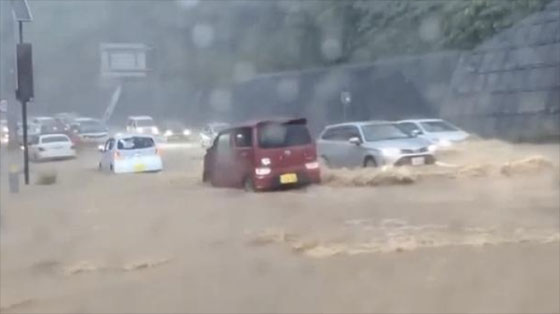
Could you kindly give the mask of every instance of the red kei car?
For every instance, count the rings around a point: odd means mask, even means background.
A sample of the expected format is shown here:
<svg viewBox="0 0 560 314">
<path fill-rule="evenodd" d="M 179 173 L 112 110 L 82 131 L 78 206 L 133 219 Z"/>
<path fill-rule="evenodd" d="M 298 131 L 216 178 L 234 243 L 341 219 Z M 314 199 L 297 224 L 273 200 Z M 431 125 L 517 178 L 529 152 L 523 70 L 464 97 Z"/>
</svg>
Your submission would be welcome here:
<svg viewBox="0 0 560 314">
<path fill-rule="evenodd" d="M 316 146 L 310 135 L 306 125 L 306 119 L 295 119 L 293 120 L 284 120 L 262 121 L 229 128 L 220 132 L 216 137 L 212 146 L 208 149 L 204 159 L 203 181 L 208 182 L 215 186 L 232 187 L 242 187 L 248 191 L 265 190 L 283 187 L 304 185 L 320 182 L 320 171 L 317 157 Z"/>
</svg>

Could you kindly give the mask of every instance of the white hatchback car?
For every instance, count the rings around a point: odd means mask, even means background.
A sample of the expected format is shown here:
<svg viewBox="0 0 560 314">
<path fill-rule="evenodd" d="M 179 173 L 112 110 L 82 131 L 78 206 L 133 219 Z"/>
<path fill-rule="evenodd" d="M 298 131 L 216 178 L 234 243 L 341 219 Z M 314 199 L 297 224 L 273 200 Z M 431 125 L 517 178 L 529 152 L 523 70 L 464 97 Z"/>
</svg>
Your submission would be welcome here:
<svg viewBox="0 0 560 314">
<path fill-rule="evenodd" d="M 396 122 L 397 126 L 407 133 L 416 136 L 428 139 L 438 146 L 438 148 L 445 148 L 453 145 L 454 143 L 466 140 L 470 134 L 466 132 L 446 121 L 441 119 L 411 119 L 409 120 L 403 120 Z"/>
<path fill-rule="evenodd" d="M 126 127 L 127 132 L 132 133 L 139 133 L 155 135 L 159 135 L 160 133 L 159 129 L 156 125 L 152 117 L 148 116 L 129 116 Z"/>
<path fill-rule="evenodd" d="M 103 154 L 98 166 L 99 170 L 117 173 L 150 172 L 158 172 L 162 170 L 163 166 L 161 157 L 157 148 L 153 137 L 148 135 L 134 134 L 120 134 L 110 138 L 106 141 L 105 145 L 101 145 L 99 149 Z"/>
<path fill-rule="evenodd" d="M 47 134 L 45 135 L 40 135 L 33 138 L 29 146 L 30 158 L 35 161 L 40 161 L 54 159 L 76 158 L 76 152 L 73 144 L 68 136 L 64 134 Z"/>
</svg>

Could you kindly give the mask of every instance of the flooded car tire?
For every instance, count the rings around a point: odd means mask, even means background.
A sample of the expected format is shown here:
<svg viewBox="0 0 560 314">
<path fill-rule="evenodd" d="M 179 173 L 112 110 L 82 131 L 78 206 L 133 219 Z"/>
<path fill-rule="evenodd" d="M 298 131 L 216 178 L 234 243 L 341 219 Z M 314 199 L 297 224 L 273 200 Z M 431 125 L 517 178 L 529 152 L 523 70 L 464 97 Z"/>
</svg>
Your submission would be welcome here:
<svg viewBox="0 0 560 314">
<path fill-rule="evenodd" d="M 330 165 L 328 160 L 325 156 L 321 156 L 319 159 L 320 166 L 324 168 L 330 168 Z"/>
<path fill-rule="evenodd" d="M 202 175 L 202 182 L 204 183 L 208 183 L 209 181 L 209 175 L 208 171 L 204 171 Z"/>
<path fill-rule="evenodd" d="M 367 168 L 376 168 L 377 166 L 377 164 L 374 158 L 370 156 L 368 158 L 367 156 L 364 162 L 364 167 Z"/>
<path fill-rule="evenodd" d="M 248 177 L 244 180 L 243 185 L 243 187 L 246 192 L 254 192 L 258 191 L 256 189 L 253 181 L 252 178 Z"/>
</svg>

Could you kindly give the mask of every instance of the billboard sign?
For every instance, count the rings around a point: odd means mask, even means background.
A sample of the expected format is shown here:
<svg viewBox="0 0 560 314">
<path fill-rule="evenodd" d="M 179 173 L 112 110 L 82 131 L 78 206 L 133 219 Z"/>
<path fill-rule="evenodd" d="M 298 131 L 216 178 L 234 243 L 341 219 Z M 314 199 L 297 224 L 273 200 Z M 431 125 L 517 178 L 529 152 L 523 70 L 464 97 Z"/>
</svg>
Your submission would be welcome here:
<svg viewBox="0 0 560 314">
<path fill-rule="evenodd" d="M 137 43 L 103 43 L 100 45 L 101 67 L 101 75 L 104 77 L 145 77 L 148 71 L 147 58 L 147 54 L 149 47 L 143 44 Z"/>
</svg>

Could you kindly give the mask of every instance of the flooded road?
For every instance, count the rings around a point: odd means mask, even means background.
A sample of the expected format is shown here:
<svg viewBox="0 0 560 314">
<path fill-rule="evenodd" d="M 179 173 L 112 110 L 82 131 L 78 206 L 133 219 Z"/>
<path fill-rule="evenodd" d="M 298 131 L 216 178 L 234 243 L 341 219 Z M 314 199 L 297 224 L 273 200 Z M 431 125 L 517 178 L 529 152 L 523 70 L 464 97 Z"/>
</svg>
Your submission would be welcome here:
<svg viewBox="0 0 560 314">
<path fill-rule="evenodd" d="M 156 174 L 110 175 L 96 172 L 98 153 L 85 151 L 74 161 L 32 164 L 34 181 L 44 170 L 57 172 L 57 184 L 25 187 L 19 194 L 8 194 L 6 170 L 11 156 L 2 158 L 0 301 L 2 312 L 40 313 L 51 312 L 347 312 L 560 312 L 560 179 L 558 175 L 559 145 L 530 145 L 502 146 L 487 143 L 466 158 L 464 153 L 441 157 L 447 167 L 325 171 L 325 184 L 300 190 L 251 194 L 238 190 L 213 188 L 201 183 L 202 150 L 193 145 L 163 148 L 164 171 Z M 511 162 L 532 158 L 521 165 Z"/>
</svg>

